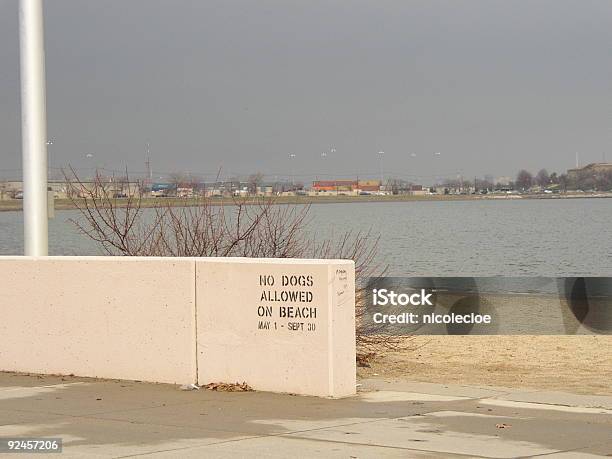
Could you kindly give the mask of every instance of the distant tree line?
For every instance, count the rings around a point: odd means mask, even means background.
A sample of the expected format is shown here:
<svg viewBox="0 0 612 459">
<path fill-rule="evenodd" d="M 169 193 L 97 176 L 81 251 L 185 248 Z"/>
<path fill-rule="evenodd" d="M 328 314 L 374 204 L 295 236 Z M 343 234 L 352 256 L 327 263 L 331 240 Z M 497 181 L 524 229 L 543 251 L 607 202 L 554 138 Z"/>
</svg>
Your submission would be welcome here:
<svg viewBox="0 0 612 459">
<path fill-rule="evenodd" d="M 612 171 L 604 171 L 580 170 L 573 174 L 569 175 L 565 173 L 559 175 L 555 172 L 549 174 L 546 169 L 542 169 L 534 176 L 528 171 L 523 169 L 518 172 L 513 187 L 518 190 L 525 191 L 537 186 L 543 189 L 550 188 L 556 188 L 564 191 L 571 190 L 594 191 L 612 191 Z"/>
</svg>

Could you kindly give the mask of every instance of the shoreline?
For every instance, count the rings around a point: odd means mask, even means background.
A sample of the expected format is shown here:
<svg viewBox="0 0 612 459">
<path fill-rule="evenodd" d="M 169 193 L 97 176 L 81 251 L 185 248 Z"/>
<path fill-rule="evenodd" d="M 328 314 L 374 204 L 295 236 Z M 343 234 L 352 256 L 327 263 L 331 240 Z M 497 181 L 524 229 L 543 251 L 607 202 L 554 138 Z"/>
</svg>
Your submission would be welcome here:
<svg viewBox="0 0 612 459">
<path fill-rule="evenodd" d="M 551 195 L 547 194 L 521 195 L 430 195 L 422 196 L 402 195 L 380 196 L 286 196 L 274 197 L 274 204 L 294 204 L 298 205 L 352 203 L 383 203 L 408 202 L 470 201 L 485 200 L 490 201 L 503 200 L 528 200 L 539 199 L 546 200 L 569 199 L 598 199 L 612 198 L 612 193 L 602 193 L 591 194 L 585 193 Z M 184 207 L 197 206 L 203 199 L 183 198 L 142 198 L 141 208 L 153 208 L 161 206 Z M 23 200 L 12 199 L 0 201 L 0 212 L 22 211 Z M 77 208 L 70 199 L 56 199 L 55 204 L 55 210 L 73 210 Z M 233 205 L 236 201 L 230 198 L 207 198 L 208 204 L 216 206 L 227 205 Z M 244 198 L 244 204 L 252 205 L 261 202 L 262 197 Z M 126 207 L 127 199 L 117 198 L 116 203 L 117 207 Z"/>
</svg>

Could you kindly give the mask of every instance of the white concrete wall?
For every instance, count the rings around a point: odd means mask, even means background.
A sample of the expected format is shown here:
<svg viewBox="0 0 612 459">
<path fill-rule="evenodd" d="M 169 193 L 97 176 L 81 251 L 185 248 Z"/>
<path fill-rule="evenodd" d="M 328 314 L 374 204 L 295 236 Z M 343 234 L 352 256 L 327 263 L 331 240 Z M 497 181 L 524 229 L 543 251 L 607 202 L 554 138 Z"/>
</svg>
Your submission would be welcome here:
<svg viewBox="0 0 612 459">
<path fill-rule="evenodd" d="M 355 307 L 355 280 L 354 261 L 347 264 L 335 264 L 329 266 L 329 277 L 332 288 L 328 288 L 329 302 L 331 311 L 329 325 L 329 353 L 330 389 L 333 394 L 343 395 L 354 394 L 356 389 Z M 349 335 L 353 346 L 348 346 L 344 344 L 349 340 Z M 355 377 L 349 379 L 343 375 L 355 375 Z"/>
<path fill-rule="evenodd" d="M 139 380 L 182 384 L 195 382 L 195 343 L 195 295 L 193 284 L 195 273 L 194 261 L 188 259 L 89 257 L 52 257 L 39 259 L 26 257 L 0 257 L 0 370 Z"/>
<path fill-rule="evenodd" d="M 354 296 L 354 265 L 352 261 L 264 260 L 219 258 L 196 261 L 196 295 L 198 299 L 197 323 L 198 353 L 198 379 L 201 384 L 218 381 L 244 381 L 257 390 L 340 397 L 355 394 L 355 319 Z M 294 300 L 283 300 L 282 296 L 290 293 L 302 295 Z M 303 285 L 283 285 L 283 281 L 295 280 Z M 266 285 L 266 280 L 274 280 L 274 285 Z M 302 310 L 302 317 L 295 317 Z M 288 317 L 290 310 L 294 317 Z"/>
<path fill-rule="evenodd" d="M 0 370 L 42 373 L 50 373 L 171 383 L 246 382 L 257 390 L 340 397 L 355 393 L 354 265 L 351 261 L 329 260 L 101 257 L 0 257 Z M 281 307 L 305 307 L 307 311 L 316 311 L 316 317 L 281 318 Z M 301 300 L 272 301 L 273 297 L 284 292 L 302 292 Z M 282 276 L 297 276 L 305 285 L 282 286 Z M 260 275 L 275 277 L 275 286 L 260 285 Z M 268 321 L 270 329 L 259 325 Z"/>
</svg>

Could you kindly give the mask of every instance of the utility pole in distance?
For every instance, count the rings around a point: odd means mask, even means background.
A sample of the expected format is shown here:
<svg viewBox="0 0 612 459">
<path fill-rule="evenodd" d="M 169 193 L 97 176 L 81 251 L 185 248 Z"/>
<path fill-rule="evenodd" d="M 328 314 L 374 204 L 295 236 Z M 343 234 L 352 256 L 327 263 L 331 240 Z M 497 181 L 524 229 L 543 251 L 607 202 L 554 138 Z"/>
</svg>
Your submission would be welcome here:
<svg viewBox="0 0 612 459">
<path fill-rule="evenodd" d="M 43 18 L 42 0 L 20 0 L 19 5 L 20 65 L 21 75 L 22 148 L 23 190 L 24 238 L 24 254 L 28 256 L 46 256 L 48 252 L 48 229 L 47 188 L 48 184 L 47 159 L 46 108 L 44 51 Z"/>
<path fill-rule="evenodd" d="M 380 182 L 379 191 L 382 191 L 383 187 L 383 160 L 384 150 L 383 152 L 382 150 L 378 152 L 379 157 L 380 173 Z"/>
</svg>

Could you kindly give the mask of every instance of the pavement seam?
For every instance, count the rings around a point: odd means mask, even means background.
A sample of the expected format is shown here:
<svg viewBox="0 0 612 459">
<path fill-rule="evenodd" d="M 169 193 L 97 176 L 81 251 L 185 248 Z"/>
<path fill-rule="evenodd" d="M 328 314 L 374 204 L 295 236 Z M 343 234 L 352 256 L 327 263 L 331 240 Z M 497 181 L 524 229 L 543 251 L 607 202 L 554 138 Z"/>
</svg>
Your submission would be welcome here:
<svg viewBox="0 0 612 459">
<path fill-rule="evenodd" d="M 147 425 L 159 427 L 165 427 L 190 428 L 207 431 L 232 433 L 246 435 L 254 435 L 255 438 L 262 437 L 277 437 L 285 435 L 289 435 L 327 429 L 331 428 L 342 427 L 378 422 L 388 420 L 401 419 L 399 418 L 379 418 L 362 421 L 343 424 L 338 424 L 307 429 L 298 430 L 279 433 L 263 434 L 254 434 L 250 432 L 221 430 L 223 429 L 205 428 L 181 425 L 165 424 L 156 424 L 147 422 L 129 421 L 119 419 L 95 418 L 86 418 L 89 419 L 102 420 L 131 423 L 141 425 Z"/>
<path fill-rule="evenodd" d="M 288 437 L 289 438 L 293 438 L 302 440 L 315 441 L 329 443 L 336 443 L 350 445 L 363 446 L 403 450 L 443 454 L 451 454 L 457 456 L 475 458 L 487 458 L 490 456 L 475 456 L 472 454 L 468 454 L 452 452 L 445 452 L 437 450 L 426 449 L 406 447 L 385 445 L 378 444 L 355 442 L 351 442 L 336 440 L 332 440 L 313 438 L 294 436 L 296 437 Z"/>
<path fill-rule="evenodd" d="M 195 445 L 178 448 L 167 449 L 144 453 L 122 456 L 115 456 L 116 459 L 145 456 L 158 453 L 191 449 L 197 448 L 244 441 L 248 440 L 270 438 L 282 438 L 305 441 L 315 441 L 351 445 L 403 450 L 408 451 L 413 451 L 435 453 L 439 451 L 426 450 L 422 449 L 383 445 L 341 441 L 320 439 L 295 436 L 297 434 L 339 427 L 346 427 L 354 425 L 358 425 L 378 422 L 388 420 L 393 420 L 402 419 L 403 417 L 397 418 L 379 418 L 372 420 L 314 428 L 276 434 L 262 435 L 256 435 L 248 437 L 203 444 L 204 445 Z M 479 457 L 484 458 L 487 456 L 477 456 L 459 453 L 448 453 L 463 457 Z"/>
<path fill-rule="evenodd" d="M 495 400 L 529 404 L 547 406 L 553 406 L 573 408 L 579 408 L 600 409 L 609 411 L 610 409 L 603 406 L 592 406 L 582 405 L 574 404 L 576 405 L 568 404 L 547 402 L 525 401 L 516 400 L 505 398 L 499 398 L 502 397 L 507 397 L 512 396 L 513 392 L 506 393 L 501 393 L 495 396 L 481 397 L 472 398 L 466 397 L 464 401 L 472 400 L 474 401 L 478 401 Z M 535 390 L 532 392 L 526 392 L 529 393 L 536 393 L 540 391 Z M 428 395 L 438 395 L 436 394 L 425 394 Z M 608 414 L 606 413 L 600 413 L 603 414 Z"/>
<path fill-rule="evenodd" d="M 196 445 L 185 447 L 162 450 L 157 451 L 153 452 L 143 453 L 125 456 L 117 456 L 117 458 L 123 458 L 143 456 L 154 454 L 158 452 L 174 451 L 181 450 L 189 449 L 198 448 L 202 446 L 210 446 L 222 444 L 254 439 L 274 437 L 281 437 L 292 434 L 293 432 L 287 433 L 273 434 L 257 435 L 253 435 L 246 438 L 241 438 L 228 440 L 224 440 L 217 442 L 209 443 L 202 445 Z M 351 423 L 349 424 L 323 427 L 319 428 L 295 431 L 295 433 L 299 433 L 323 429 L 331 427 L 340 427 L 358 424 L 361 423 Z M 380 420 L 378 419 L 372 422 Z M 371 422 L 367 421 L 363 423 Z M 233 432 L 236 433 L 241 433 L 239 432 Z"/>
<path fill-rule="evenodd" d="M 496 397 L 488 397 L 486 398 L 478 399 L 483 401 L 490 400 L 497 400 L 505 402 L 509 402 L 529 404 L 535 405 L 548 406 L 562 407 L 569 408 L 599 409 L 607 411 L 611 411 L 611 409 L 603 406 L 595 406 L 577 405 L 573 405 L 560 403 L 556 403 L 529 401 L 524 401 L 508 399 L 500 399 Z M 598 413 L 601 414 L 610 414 L 608 413 Z"/>
<path fill-rule="evenodd" d="M 544 453 L 526 456 L 520 456 L 515 459 L 527 459 L 535 457 L 544 457 L 549 456 L 555 454 L 578 451 L 579 452 L 587 448 L 592 448 L 612 443 L 609 441 L 606 441 L 588 445 L 587 445 L 576 448 L 574 448 L 547 453 Z"/>
</svg>

